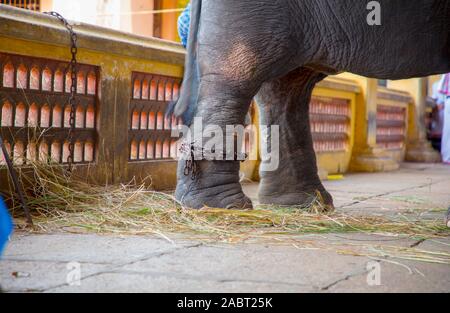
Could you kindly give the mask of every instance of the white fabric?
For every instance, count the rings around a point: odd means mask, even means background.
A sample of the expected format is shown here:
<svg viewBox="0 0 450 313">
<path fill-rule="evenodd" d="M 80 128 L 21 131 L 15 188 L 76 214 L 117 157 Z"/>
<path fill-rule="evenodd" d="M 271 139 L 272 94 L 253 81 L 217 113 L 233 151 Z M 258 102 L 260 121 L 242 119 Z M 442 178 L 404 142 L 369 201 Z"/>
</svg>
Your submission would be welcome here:
<svg viewBox="0 0 450 313">
<path fill-rule="evenodd" d="M 450 73 L 448 73 L 443 75 L 439 83 L 440 83 L 438 92 L 446 96 L 450 96 Z"/>
<path fill-rule="evenodd" d="M 450 97 L 446 97 L 448 98 L 445 100 L 444 115 L 444 123 L 442 135 L 441 149 L 441 153 L 443 162 L 450 163 Z"/>
<path fill-rule="evenodd" d="M 442 86 L 444 81 L 445 75 L 442 75 L 440 80 L 434 83 L 432 88 L 433 90 L 432 98 L 435 100 L 438 105 L 443 105 L 445 101 L 445 95 L 439 92 L 439 91 Z"/>
</svg>

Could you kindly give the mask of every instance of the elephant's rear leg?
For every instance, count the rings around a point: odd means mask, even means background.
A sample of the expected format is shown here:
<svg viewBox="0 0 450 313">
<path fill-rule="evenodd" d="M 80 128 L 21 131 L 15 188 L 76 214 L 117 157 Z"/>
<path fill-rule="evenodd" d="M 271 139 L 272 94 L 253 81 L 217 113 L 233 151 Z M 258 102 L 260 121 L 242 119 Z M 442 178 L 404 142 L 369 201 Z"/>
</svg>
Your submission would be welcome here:
<svg viewBox="0 0 450 313">
<path fill-rule="evenodd" d="M 261 181 L 259 192 L 259 200 L 262 204 L 295 205 L 305 206 L 320 198 L 327 208 L 333 208 L 332 198 L 323 186 L 318 176 L 315 153 L 314 152 L 309 120 L 309 104 L 313 88 L 317 82 L 323 79 L 326 75 L 304 68 L 299 68 L 281 78 L 264 83 L 256 97 L 256 101 L 260 109 L 262 126 L 279 125 L 279 159 L 278 166 L 273 167 L 275 151 L 270 151 L 272 158 L 270 164 L 266 161 L 262 162 L 260 170 Z M 268 131 L 268 143 L 278 138 L 271 138 Z"/>
</svg>

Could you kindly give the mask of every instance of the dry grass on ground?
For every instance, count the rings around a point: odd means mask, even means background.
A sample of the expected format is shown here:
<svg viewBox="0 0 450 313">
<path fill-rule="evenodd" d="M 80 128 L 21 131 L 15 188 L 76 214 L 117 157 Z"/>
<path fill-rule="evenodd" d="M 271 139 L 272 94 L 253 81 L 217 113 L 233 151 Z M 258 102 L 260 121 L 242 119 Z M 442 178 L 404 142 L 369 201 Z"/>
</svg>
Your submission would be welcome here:
<svg viewBox="0 0 450 313">
<path fill-rule="evenodd" d="M 311 246 L 311 242 L 299 239 L 298 235 L 355 232 L 417 239 L 447 237 L 450 232 L 441 219 L 417 219 L 404 215 L 400 215 L 393 218 L 345 214 L 340 212 L 324 213 L 319 201 L 316 201 L 306 208 L 294 207 L 260 207 L 250 211 L 227 210 L 208 208 L 200 210 L 191 210 L 184 208 L 169 194 L 149 190 L 143 186 L 126 185 L 114 186 L 94 186 L 79 178 L 68 176 L 61 167 L 38 164 L 33 164 L 34 170 L 20 176 L 26 189 L 28 205 L 31 209 L 35 226 L 31 231 L 38 232 L 66 231 L 73 232 L 88 232 L 122 234 L 157 234 L 169 240 L 172 234 L 182 234 L 188 238 L 195 238 L 207 241 L 238 242 L 249 240 L 261 240 L 278 244 L 290 244 L 302 248 L 313 249 L 317 248 L 330 249 L 329 245 Z M 433 252 L 412 248 L 402 248 L 391 246 L 360 245 L 356 247 L 333 247 L 338 253 L 379 257 L 393 256 L 398 258 L 450 264 L 450 253 Z M 19 209 L 16 205 L 14 213 L 19 213 Z"/>
</svg>

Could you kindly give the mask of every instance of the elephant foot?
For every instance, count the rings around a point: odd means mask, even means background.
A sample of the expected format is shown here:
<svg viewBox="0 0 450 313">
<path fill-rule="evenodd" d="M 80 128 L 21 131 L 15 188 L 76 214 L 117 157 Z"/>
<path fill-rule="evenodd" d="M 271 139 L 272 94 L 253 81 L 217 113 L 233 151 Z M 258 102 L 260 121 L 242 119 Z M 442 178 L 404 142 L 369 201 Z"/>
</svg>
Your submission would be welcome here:
<svg viewBox="0 0 450 313">
<path fill-rule="evenodd" d="M 288 190 L 275 192 L 268 187 L 261 183 L 258 196 L 259 196 L 259 203 L 266 205 L 274 205 L 298 207 L 306 209 L 316 209 L 320 212 L 332 212 L 336 208 L 334 208 L 332 196 L 327 192 L 323 186 L 318 186 L 296 190 Z"/>
<path fill-rule="evenodd" d="M 251 201 L 240 189 L 240 185 L 236 186 L 220 186 L 220 188 L 215 187 L 207 189 L 192 189 L 194 190 L 177 188 L 175 195 L 176 199 L 181 202 L 182 205 L 188 208 L 195 209 L 199 209 L 207 207 L 212 208 L 218 208 L 242 210 L 247 210 L 253 208 Z"/>
<path fill-rule="evenodd" d="M 244 210 L 248 210 L 253 208 L 251 200 L 243 193 L 238 174 L 239 166 L 239 162 L 228 162 L 202 161 L 197 163 L 199 163 L 200 173 L 198 177 L 193 180 L 190 175 L 186 176 L 178 169 L 178 182 L 175 194 L 176 199 L 184 206 L 193 209 L 200 209 L 205 207 L 214 208 Z"/>
</svg>

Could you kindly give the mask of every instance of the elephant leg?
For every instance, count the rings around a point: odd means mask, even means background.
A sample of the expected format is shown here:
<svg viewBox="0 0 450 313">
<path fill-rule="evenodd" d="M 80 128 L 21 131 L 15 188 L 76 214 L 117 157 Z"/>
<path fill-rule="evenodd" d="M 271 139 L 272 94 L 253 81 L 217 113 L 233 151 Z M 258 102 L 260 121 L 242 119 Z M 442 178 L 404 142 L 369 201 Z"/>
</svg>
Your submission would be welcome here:
<svg viewBox="0 0 450 313">
<path fill-rule="evenodd" d="M 280 23 L 278 19 L 269 18 L 275 12 L 283 10 L 284 6 L 276 1 L 268 2 L 258 14 L 254 13 L 254 1 L 229 0 L 225 1 L 202 1 L 200 23 L 195 55 L 187 55 L 196 58 L 194 63 L 198 65 L 198 92 L 189 103 L 189 110 L 195 118 L 201 118 L 204 128 L 213 125 L 219 126 L 225 136 L 226 126 L 244 125 L 245 117 L 252 99 L 260 88 L 262 83 L 271 77 L 281 76 L 296 68 L 299 60 L 306 61 L 296 49 L 291 49 L 288 44 L 291 37 L 287 23 Z M 200 160 L 196 162 L 200 175 L 193 180 L 191 175 L 184 175 L 185 162 L 179 162 L 176 196 L 185 206 L 192 208 L 200 208 L 204 206 L 223 208 L 251 208 L 251 201 L 243 194 L 239 179 L 240 161 Z M 203 138 L 203 147 L 214 139 Z M 183 99 L 189 99 L 186 95 Z M 196 125 L 190 125 L 192 129 Z"/>
<path fill-rule="evenodd" d="M 323 79 L 325 75 L 306 68 L 299 68 L 280 78 L 264 83 L 255 99 L 259 107 L 261 126 L 273 127 L 273 125 L 279 125 L 279 162 L 277 168 L 271 168 L 263 161 L 260 168 L 260 175 L 261 179 L 259 191 L 259 201 L 263 204 L 294 205 L 307 206 L 318 198 L 330 209 L 334 208 L 331 195 L 326 191 L 319 178 L 309 121 L 309 104 L 314 86 L 318 82 Z M 273 140 L 270 130 L 264 140 L 269 143 Z"/>
<path fill-rule="evenodd" d="M 234 155 L 226 150 L 226 141 L 234 140 L 234 133 L 230 134 L 226 132 L 227 126 L 243 125 L 253 94 L 244 92 L 242 87 L 231 83 L 220 75 L 211 75 L 206 79 L 202 79 L 200 83 L 198 105 L 194 120 L 190 126 L 191 130 L 198 129 L 200 120 L 204 130 L 212 126 L 216 129 L 221 130 L 223 138 L 223 152 L 215 151 L 217 157 L 213 160 L 205 158 L 195 161 L 197 176 L 193 177 L 191 171 L 185 172 L 186 161 L 181 159 L 178 163 L 176 197 L 184 206 L 196 209 L 204 207 L 241 209 L 248 209 L 252 208 L 251 200 L 244 195 L 240 182 L 239 173 L 240 161 L 235 159 Z M 211 140 L 217 141 L 215 135 L 210 137 L 205 134 L 202 138 L 202 147 L 207 147 Z M 192 144 L 197 150 L 197 141 Z M 224 156 L 228 152 L 228 159 Z"/>
</svg>

